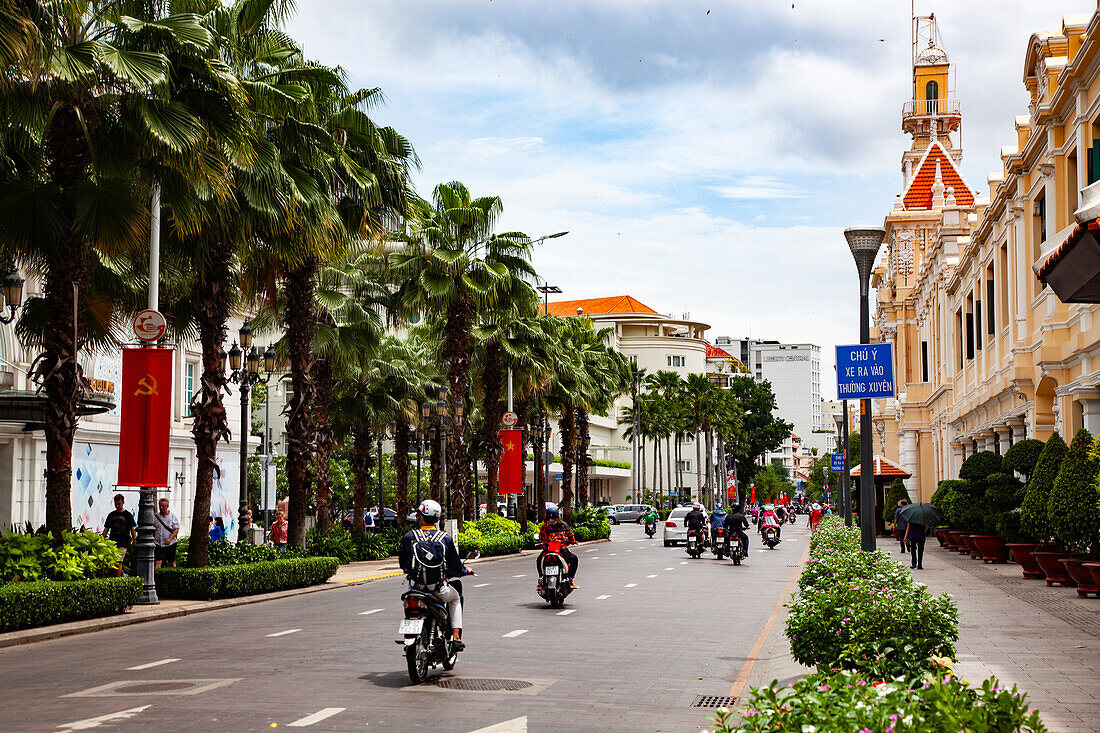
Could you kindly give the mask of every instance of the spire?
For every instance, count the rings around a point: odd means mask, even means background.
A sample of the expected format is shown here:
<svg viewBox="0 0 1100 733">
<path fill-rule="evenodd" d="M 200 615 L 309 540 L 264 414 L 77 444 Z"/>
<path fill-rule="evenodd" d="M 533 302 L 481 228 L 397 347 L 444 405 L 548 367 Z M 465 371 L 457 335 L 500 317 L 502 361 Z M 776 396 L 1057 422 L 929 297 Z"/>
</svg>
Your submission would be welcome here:
<svg viewBox="0 0 1100 733">
<path fill-rule="evenodd" d="M 942 208 L 945 204 L 945 187 L 942 176 L 940 161 L 936 161 L 936 169 L 935 180 L 931 187 L 932 195 L 932 208 L 937 209 Z"/>
</svg>

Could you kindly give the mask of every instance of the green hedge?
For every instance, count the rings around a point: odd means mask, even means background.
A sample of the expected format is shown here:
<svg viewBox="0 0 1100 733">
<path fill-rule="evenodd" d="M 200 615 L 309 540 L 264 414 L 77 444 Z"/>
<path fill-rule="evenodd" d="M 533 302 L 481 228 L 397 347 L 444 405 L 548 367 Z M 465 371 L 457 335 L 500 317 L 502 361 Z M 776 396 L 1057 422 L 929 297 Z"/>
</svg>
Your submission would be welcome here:
<svg viewBox="0 0 1100 733">
<path fill-rule="evenodd" d="M 1100 497 L 1095 483 L 1100 469 L 1100 458 L 1090 432 L 1082 427 L 1076 434 L 1062 463 L 1048 500 L 1047 515 L 1056 539 L 1064 547 L 1077 552 L 1095 551 L 1100 543 L 1100 510 L 1098 504 Z"/>
<path fill-rule="evenodd" d="M 103 578 L 69 581 L 43 581 L 10 583 L 0 587 L 0 631 L 9 631 L 64 622 L 100 617 L 120 613 L 138 601 L 142 591 L 142 581 L 135 577 L 121 578 Z"/>
<path fill-rule="evenodd" d="M 266 593 L 309 586 L 323 583 L 335 573 L 340 564 L 339 558 L 331 557 L 290 558 L 289 559 L 205 568 L 161 568 L 155 571 L 158 595 L 165 598 L 208 600 Z"/>
</svg>

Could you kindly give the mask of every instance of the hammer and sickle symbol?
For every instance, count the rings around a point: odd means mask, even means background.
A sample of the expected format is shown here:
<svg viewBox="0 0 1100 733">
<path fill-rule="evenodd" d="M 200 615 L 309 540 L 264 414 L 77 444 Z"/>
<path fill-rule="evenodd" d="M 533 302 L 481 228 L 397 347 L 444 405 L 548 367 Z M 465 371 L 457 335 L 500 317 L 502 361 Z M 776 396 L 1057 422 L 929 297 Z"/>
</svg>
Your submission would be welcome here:
<svg viewBox="0 0 1100 733">
<path fill-rule="evenodd" d="M 157 381 L 152 375 L 147 375 L 138 380 L 138 388 L 134 393 L 135 396 L 144 396 L 159 395 Z"/>
</svg>

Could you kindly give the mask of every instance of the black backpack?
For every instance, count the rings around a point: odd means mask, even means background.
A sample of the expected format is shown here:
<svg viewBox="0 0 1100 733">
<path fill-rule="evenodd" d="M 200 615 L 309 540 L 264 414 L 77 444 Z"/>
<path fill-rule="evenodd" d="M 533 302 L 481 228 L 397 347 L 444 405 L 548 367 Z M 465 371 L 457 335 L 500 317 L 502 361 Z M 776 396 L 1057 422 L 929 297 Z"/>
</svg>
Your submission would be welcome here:
<svg viewBox="0 0 1100 733">
<path fill-rule="evenodd" d="M 419 529 L 413 531 L 413 539 L 411 557 L 411 567 L 408 574 L 411 584 L 418 590 L 426 592 L 433 592 L 439 590 L 445 582 L 444 568 L 446 548 L 442 540 L 447 535 L 438 529 L 431 532 Z"/>
</svg>

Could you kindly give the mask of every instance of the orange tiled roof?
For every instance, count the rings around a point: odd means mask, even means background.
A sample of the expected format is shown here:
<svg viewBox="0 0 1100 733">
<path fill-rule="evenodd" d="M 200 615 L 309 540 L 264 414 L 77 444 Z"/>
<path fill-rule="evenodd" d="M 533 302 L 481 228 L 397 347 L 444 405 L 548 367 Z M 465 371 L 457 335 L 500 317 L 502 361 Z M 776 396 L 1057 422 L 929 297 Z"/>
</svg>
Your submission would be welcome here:
<svg viewBox="0 0 1100 733">
<path fill-rule="evenodd" d="M 577 315 L 577 307 L 582 308 L 582 315 L 596 315 L 616 313 L 640 313 L 658 315 L 656 311 L 628 295 L 610 297 L 551 302 L 545 310 L 549 315 L 558 317 L 571 316 Z"/>
<path fill-rule="evenodd" d="M 726 351 L 709 343 L 706 343 L 706 358 L 716 358 L 733 359 L 733 357 Z"/>
<path fill-rule="evenodd" d="M 874 456 L 874 475 L 877 477 L 887 477 L 910 478 L 911 474 L 903 469 L 897 464 L 881 456 Z M 861 471 L 861 466 L 857 465 L 851 470 L 850 475 L 854 477 L 859 476 Z"/>
<path fill-rule="evenodd" d="M 931 144 L 925 155 L 919 163 L 915 174 L 903 196 L 904 210 L 928 210 L 932 208 L 932 187 L 935 181 L 938 164 L 945 190 L 952 187 L 957 205 L 964 207 L 973 206 L 975 196 L 956 167 L 954 162 L 938 141 Z"/>
</svg>

